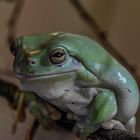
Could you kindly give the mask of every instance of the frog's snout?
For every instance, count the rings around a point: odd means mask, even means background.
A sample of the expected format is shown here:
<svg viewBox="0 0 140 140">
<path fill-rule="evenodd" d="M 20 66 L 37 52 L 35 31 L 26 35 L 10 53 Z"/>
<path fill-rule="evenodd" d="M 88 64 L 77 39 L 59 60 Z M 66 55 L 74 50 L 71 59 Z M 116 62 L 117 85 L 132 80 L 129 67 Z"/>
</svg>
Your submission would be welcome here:
<svg viewBox="0 0 140 140">
<path fill-rule="evenodd" d="M 20 73 L 16 73 L 16 77 L 20 80 L 25 80 L 30 78 L 30 76 Z"/>
<path fill-rule="evenodd" d="M 14 71 L 16 75 L 16 76 L 18 79 L 22 79 L 29 78 L 29 76 L 34 74 L 33 66 L 37 63 L 35 60 L 31 59 L 30 60 L 26 59 L 21 59 L 23 60 L 15 60 L 14 65 Z"/>
<path fill-rule="evenodd" d="M 29 75 L 21 73 L 16 73 L 16 77 L 20 80 L 25 80 L 29 79 L 33 77 L 33 75 Z"/>
<path fill-rule="evenodd" d="M 22 79 L 23 78 L 23 74 L 20 74 L 16 73 L 16 77 L 19 79 Z"/>
</svg>

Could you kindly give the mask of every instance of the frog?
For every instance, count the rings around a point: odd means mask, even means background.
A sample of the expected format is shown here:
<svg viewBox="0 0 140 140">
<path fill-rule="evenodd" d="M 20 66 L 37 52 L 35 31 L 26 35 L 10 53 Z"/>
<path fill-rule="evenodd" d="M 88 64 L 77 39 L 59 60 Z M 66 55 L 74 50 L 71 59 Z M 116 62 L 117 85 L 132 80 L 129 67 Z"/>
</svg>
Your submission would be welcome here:
<svg viewBox="0 0 140 140">
<path fill-rule="evenodd" d="M 19 37 L 12 42 L 10 47 L 11 51 L 15 58 L 13 65 L 14 71 L 17 77 L 20 81 L 23 90 L 32 92 L 39 98 L 44 102 L 47 102 L 54 106 L 60 110 L 67 113 L 67 118 L 70 119 L 76 120 L 76 123 L 73 129 L 74 133 L 78 134 L 79 132 L 81 140 L 85 140 L 91 133 L 95 132 L 102 127 L 106 129 L 122 129 L 130 132 L 135 133 L 136 118 L 135 115 L 137 111 L 139 104 L 139 90 L 137 84 L 135 80 L 128 70 L 121 64 L 106 50 L 96 41 L 86 36 L 69 33 L 61 32 L 51 32 L 44 34 L 39 34 L 23 36 Z"/>
</svg>

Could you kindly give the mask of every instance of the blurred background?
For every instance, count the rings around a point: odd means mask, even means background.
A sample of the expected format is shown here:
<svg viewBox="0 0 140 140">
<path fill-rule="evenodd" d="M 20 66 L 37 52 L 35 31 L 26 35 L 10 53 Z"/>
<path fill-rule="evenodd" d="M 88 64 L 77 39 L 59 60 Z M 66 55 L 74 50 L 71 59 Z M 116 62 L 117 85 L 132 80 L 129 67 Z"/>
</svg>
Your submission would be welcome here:
<svg viewBox="0 0 140 140">
<path fill-rule="evenodd" d="M 96 21 L 102 30 L 106 33 L 107 37 L 110 42 L 121 55 L 132 65 L 136 68 L 138 74 L 140 74 L 140 18 L 139 14 L 140 12 L 140 1 L 136 0 L 105 0 L 79 0 L 82 4 L 89 13 Z M 21 12 L 16 28 L 16 37 L 28 34 L 43 33 L 57 31 L 61 31 L 79 34 L 86 35 L 91 37 L 96 38 L 95 34 L 92 29 L 88 26 L 86 22 L 81 19 L 75 9 L 69 1 L 70 0 L 60 0 L 62 1 L 54 0 L 24 0 L 24 6 Z M 16 0 L 0 0 L 0 78 L 4 79 L 19 85 L 18 80 L 14 76 L 12 68 L 13 58 L 9 51 L 8 45 L 7 44 L 8 24 L 9 19 L 14 8 Z M 0 140 L 14 140 L 18 139 L 23 140 L 26 132 L 30 125 L 33 117 L 29 114 L 26 123 L 19 125 L 16 135 L 11 134 L 12 125 L 14 121 L 15 117 L 15 113 L 9 108 L 5 99 L 0 98 Z M 64 139 L 73 139 L 73 136 L 63 131 L 64 130 L 59 131 L 47 132 L 47 133 L 40 128 L 37 133 L 35 140 L 44 139 L 45 140 L 51 139 L 55 140 Z M 138 117 L 140 113 L 138 111 L 137 116 L 137 134 L 140 134 L 140 121 Z"/>
</svg>

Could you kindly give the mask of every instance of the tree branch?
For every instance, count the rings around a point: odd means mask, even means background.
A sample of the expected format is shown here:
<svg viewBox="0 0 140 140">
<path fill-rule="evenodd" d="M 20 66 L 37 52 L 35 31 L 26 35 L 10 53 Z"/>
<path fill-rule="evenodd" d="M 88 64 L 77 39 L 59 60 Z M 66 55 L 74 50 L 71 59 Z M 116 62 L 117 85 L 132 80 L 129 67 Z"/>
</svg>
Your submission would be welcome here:
<svg viewBox="0 0 140 140">
<path fill-rule="evenodd" d="M 83 21 L 87 23 L 87 24 L 93 31 L 106 49 L 113 55 L 117 58 L 119 62 L 127 68 L 133 75 L 137 81 L 140 88 L 140 77 L 137 72 L 135 67 L 129 64 L 126 60 L 115 48 L 110 42 L 108 39 L 108 38 L 105 32 L 103 31 L 102 30 L 99 26 L 95 19 L 89 14 L 80 2 L 80 0 L 69 0 L 69 1 L 73 6 L 76 10 L 79 15 L 83 20 Z"/>
<path fill-rule="evenodd" d="M 115 130 L 111 130 L 99 129 L 98 131 L 94 133 L 89 136 L 89 139 L 96 140 L 140 140 L 140 137 L 139 137 L 135 135 L 125 131 L 119 130 L 115 129 L 117 130 L 113 129 Z"/>
<path fill-rule="evenodd" d="M 10 18 L 8 22 L 8 29 L 7 42 L 8 44 L 12 42 L 15 38 L 17 23 L 19 18 L 24 4 L 24 0 L 17 0 L 14 8 Z"/>
</svg>

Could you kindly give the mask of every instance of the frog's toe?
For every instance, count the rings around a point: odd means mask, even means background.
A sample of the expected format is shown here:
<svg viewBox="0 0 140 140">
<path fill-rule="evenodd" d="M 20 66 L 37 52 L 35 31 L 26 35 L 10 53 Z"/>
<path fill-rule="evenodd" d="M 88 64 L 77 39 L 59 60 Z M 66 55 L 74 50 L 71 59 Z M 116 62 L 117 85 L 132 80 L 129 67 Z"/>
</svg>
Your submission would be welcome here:
<svg viewBox="0 0 140 140">
<path fill-rule="evenodd" d="M 125 127 L 120 121 L 111 119 L 111 120 L 108 121 L 103 123 L 102 126 L 102 128 L 107 129 L 117 129 L 126 131 L 126 128 Z"/>
<path fill-rule="evenodd" d="M 134 134 L 135 132 L 136 123 L 136 119 L 134 115 L 131 119 L 129 119 L 125 125 L 126 129 L 130 132 Z"/>
</svg>

